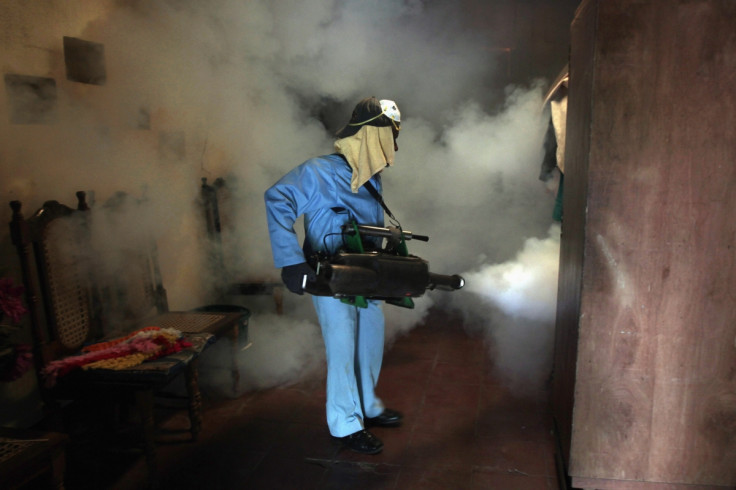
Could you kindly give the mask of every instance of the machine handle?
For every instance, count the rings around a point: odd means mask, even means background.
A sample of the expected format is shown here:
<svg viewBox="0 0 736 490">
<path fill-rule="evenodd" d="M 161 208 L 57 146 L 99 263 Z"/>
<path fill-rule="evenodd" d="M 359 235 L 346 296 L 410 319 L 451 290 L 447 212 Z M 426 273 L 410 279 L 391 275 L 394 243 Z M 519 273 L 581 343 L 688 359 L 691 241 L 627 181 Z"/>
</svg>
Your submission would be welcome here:
<svg viewBox="0 0 736 490">
<path fill-rule="evenodd" d="M 392 238 L 400 232 L 405 240 L 410 240 L 412 239 L 427 242 L 429 241 L 429 236 L 415 234 L 410 231 L 399 230 L 397 227 L 381 227 L 366 225 L 356 225 L 359 232 L 365 235 L 387 238 Z M 354 228 L 349 225 L 342 226 L 343 232 L 349 233 L 354 232 Z"/>
</svg>

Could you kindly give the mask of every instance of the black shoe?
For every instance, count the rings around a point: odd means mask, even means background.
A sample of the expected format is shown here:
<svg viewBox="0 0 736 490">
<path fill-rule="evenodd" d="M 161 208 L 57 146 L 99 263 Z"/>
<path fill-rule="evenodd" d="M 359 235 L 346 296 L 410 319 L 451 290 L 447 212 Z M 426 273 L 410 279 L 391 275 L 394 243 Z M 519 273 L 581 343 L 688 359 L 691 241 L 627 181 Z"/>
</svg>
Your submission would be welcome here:
<svg viewBox="0 0 736 490">
<path fill-rule="evenodd" d="M 398 426 L 402 423 L 403 416 L 400 412 L 390 409 L 385 409 L 382 413 L 376 417 L 370 418 L 365 418 L 366 426 L 393 427 Z"/>
<path fill-rule="evenodd" d="M 383 446 L 383 442 L 371 433 L 364 429 L 344 437 L 338 438 L 344 446 L 353 451 L 365 454 L 376 454 L 382 451 Z"/>
</svg>

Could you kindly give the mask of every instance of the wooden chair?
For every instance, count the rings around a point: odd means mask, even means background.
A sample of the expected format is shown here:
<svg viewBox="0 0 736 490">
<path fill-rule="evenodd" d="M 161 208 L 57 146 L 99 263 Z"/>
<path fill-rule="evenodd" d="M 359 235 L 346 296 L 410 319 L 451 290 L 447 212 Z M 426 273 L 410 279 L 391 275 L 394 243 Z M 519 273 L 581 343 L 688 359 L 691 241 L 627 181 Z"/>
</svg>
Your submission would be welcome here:
<svg viewBox="0 0 736 490">
<path fill-rule="evenodd" d="M 225 263 L 222 241 L 221 199 L 218 195 L 225 193 L 227 189 L 225 180 L 221 178 L 216 179 L 212 185 L 208 184 L 207 179 L 202 177 L 200 195 L 209 239 L 212 249 L 210 266 L 223 280 L 218 289 L 222 295 L 269 295 L 273 297 L 276 314 L 283 315 L 283 284 L 270 278 L 250 278 L 234 276 Z"/>
<path fill-rule="evenodd" d="M 24 488 L 45 488 L 61 490 L 65 489 L 65 473 L 66 467 L 65 450 L 68 439 L 67 435 L 55 432 L 44 432 L 21 429 L 0 427 L 0 481 L 5 489 L 10 490 Z"/>
<path fill-rule="evenodd" d="M 134 330 L 148 326 L 178 329 L 192 346 L 172 354 L 122 369 L 77 369 L 58 379 L 54 386 L 46 385 L 43 374 L 51 362 L 77 355 L 83 346 L 112 338 L 104 335 L 107 326 L 105 315 L 120 304 L 106 304 L 104 299 L 110 297 L 110 284 L 98 284 L 100 263 L 91 241 L 91 213 L 86 203 L 84 192 L 77 192 L 77 209 L 49 200 L 28 220 L 24 219 L 20 201 L 12 201 L 11 235 L 19 256 L 34 341 L 34 357 L 40 377 L 41 392 L 46 411 L 56 428 L 63 430 L 60 417 L 61 403 L 84 399 L 104 404 L 111 400 L 134 400 L 140 417 L 142 441 L 151 483 L 155 485 L 156 472 L 154 410 L 154 394 L 183 374 L 186 380 L 191 437 L 195 441 L 201 428 L 201 397 L 198 384 L 197 360 L 200 353 L 224 331 L 236 328 L 242 317 L 236 313 L 206 312 L 169 312 L 165 299 L 165 289 L 155 274 L 157 270 L 149 250 L 141 250 L 142 263 L 146 263 L 151 267 L 139 269 L 151 274 L 143 288 L 154 292 L 157 309 L 152 316 L 142 319 L 128 318 L 127 328 Z M 116 326 L 114 338 L 122 332 Z"/>
</svg>

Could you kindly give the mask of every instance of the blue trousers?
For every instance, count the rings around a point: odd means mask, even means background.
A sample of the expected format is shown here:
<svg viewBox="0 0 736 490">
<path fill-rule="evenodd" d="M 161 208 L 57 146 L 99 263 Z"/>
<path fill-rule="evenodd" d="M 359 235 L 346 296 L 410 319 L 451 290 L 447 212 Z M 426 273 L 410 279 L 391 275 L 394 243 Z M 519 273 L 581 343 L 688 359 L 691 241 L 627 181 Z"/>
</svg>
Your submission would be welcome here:
<svg viewBox="0 0 736 490">
<path fill-rule="evenodd" d="M 384 408 L 382 401 L 377 397 L 374 390 L 380 373 L 384 349 L 384 319 L 381 301 L 369 301 L 368 308 L 359 308 L 342 302 L 336 298 L 324 296 L 313 296 L 313 301 L 320 324 L 326 349 L 327 372 L 326 407 L 327 422 L 331 435 L 339 438 L 364 429 L 364 417 L 375 417 L 381 414 Z"/>
</svg>

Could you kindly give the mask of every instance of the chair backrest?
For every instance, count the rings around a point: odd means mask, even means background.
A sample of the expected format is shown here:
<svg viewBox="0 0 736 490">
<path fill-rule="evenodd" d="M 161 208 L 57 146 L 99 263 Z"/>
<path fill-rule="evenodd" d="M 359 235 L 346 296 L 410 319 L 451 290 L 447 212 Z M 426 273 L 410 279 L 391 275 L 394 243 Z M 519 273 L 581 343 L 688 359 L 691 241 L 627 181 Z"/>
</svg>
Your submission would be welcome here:
<svg viewBox="0 0 736 490">
<path fill-rule="evenodd" d="M 219 241 L 219 236 L 221 232 L 221 224 L 218 197 L 217 194 L 218 190 L 224 186 L 224 180 L 221 178 L 216 179 L 213 185 L 208 184 L 207 178 L 201 178 L 201 196 L 202 208 L 204 212 L 208 235 L 211 239 Z"/>
<path fill-rule="evenodd" d="M 29 218 L 25 220 L 20 201 L 12 201 L 11 233 L 19 256 L 36 351 L 37 367 L 41 368 L 49 362 L 79 351 L 82 345 L 108 337 L 127 333 L 147 317 L 168 311 L 167 295 L 162 283 L 155 241 L 133 226 L 119 227 L 127 214 L 141 213 L 140 204 L 119 194 L 98 209 L 90 210 L 86 202 L 86 192 L 77 192 L 77 209 L 49 200 Z M 104 234 L 107 240 L 102 242 L 94 238 Z"/>
<path fill-rule="evenodd" d="M 216 277 L 224 277 L 226 272 L 222 239 L 222 225 L 218 192 L 224 188 L 225 184 L 223 179 L 218 177 L 213 184 L 208 184 L 207 178 L 202 178 L 200 197 L 201 206 L 204 213 L 205 223 L 207 231 L 207 238 L 209 242 L 208 265 L 213 276 Z"/>
<path fill-rule="evenodd" d="M 97 264 L 95 277 L 101 296 L 101 311 L 107 333 L 111 334 L 124 333 L 145 318 L 168 311 L 168 303 L 166 291 L 163 286 L 156 243 L 144 226 L 140 226 L 140 217 L 145 211 L 145 201 L 134 199 L 124 193 L 117 193 L 100 207 L 92 210 L 93 244 L 97 251 Z"/>
<path fill-rule="evenodd" d="M 236 240 L 227 247 L 223 244 L 223 231 L 231 231 L 229 238 L 233 238 L 233 219 L 228 223 L 227 209 L 232 206 L 232 196 L 223 178 L 217 178 L 212 185 L 208 184 L 206 178 L 202 178 L 200 200 L 204 215 L 207 231 L 209 250 L 208 262 L 210 277 L 220 278 L 213 283 L 212 288 L 217 299 L 232 295 L 272 295 L 277 314 L 283 314 L 283 290 L 281 282 L 274 278 L 255 277 L 249 278 L 236 276 L 233 272 L 233 260 L 235 256 L 231 253 L 235 249 L 239 250 L 240 244 Z M 221 217 L 225 208 L 225 218 Z"/>
<path fill-rule="evenodd" d="M 37 367 L 41 368 L 49 362 L 77 351 L 84 344 L 101 336 L 100 322 L 96 314 L 97 300 L 92 280 L 93 256 L 89 243 L 89 213 L 84 192 L 79 192 L 77 208 L 73 209 L 56 201 L 48 201 L 26 221 L 22 213 L 22 204 L 18 201 L 11 202 L 12 213 L 11 230 L 13 242 L 18 252 L 33 335 Z"/>
<path fill-rule="evenodd" d="M 218 194 L 224 189 L 225 183 L 222 178 L 216 179 L 213 184 L 208 184 L 207 178 L 201 178 L 200 200 L 201 208 L 204 213 L 205 224 L 207 232 L 206 255 L 206 266 L 208 270 L 208 277 L 216 278 L 211 285 L 213 293 L 211 299 L 217 299 L 226 295 L 228 286 L 232 279 L 228 267 L 226 269 L 222 236 L 223 231 Z"/>
</svg>

